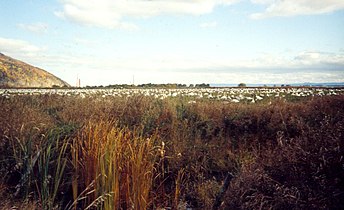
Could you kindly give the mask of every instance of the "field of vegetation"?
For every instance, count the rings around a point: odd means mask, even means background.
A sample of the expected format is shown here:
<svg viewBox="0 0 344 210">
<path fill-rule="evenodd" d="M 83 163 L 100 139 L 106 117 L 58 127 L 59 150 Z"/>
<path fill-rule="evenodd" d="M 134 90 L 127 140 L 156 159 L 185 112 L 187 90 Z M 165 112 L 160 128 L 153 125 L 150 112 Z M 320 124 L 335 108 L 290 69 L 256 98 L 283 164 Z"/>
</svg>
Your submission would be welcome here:
<svg viewBox="0 0 344 210">
<path fill-rule="evenodd" d="M 46 89 L 0 90 L 0 209 L 278 209 L 344 209 L 344 93 L 342 89 L 310 88 L 251 88 L 208 89 L 175 89 L 90 90 Z"/>
</svg>

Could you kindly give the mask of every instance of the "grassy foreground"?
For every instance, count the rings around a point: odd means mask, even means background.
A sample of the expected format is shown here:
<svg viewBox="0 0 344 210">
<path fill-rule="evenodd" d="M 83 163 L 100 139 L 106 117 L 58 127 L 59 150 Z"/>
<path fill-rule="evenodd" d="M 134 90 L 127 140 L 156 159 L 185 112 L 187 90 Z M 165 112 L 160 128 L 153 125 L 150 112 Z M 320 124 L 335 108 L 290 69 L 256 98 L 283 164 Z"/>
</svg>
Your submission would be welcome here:
<svg viewBox="0 0 344 210">
<path fill-rule="evenodd" d="M 111 98 L 93 97 L 85 98 L 54 95 L 0 97 L 0 200 L 0 209 L 9 209 L 15 207 L 22 209 L 156 209 L 161 208 L 184 209 L 188 207 L 195 209 L 211 209 L 229 171 L 234 176 L 222 199 L 219 209 L 344 209 L 344 96 L 315 97 L 295 102 L 287 102 L 278 98 L 271 103 L 249 104 L 226 104 L 222 102 L 205 100 L 191 103 L 182 98 L 160 100 L 152 97 L 136 96 L 128 98 Z"/>
</svg>

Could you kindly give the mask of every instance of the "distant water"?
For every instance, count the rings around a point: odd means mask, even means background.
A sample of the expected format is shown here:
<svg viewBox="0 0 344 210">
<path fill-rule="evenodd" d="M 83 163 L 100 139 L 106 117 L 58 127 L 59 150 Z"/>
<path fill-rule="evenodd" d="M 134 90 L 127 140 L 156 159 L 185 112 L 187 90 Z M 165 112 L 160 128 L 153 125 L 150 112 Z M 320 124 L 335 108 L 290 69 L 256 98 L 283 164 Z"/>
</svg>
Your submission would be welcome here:
<svg viewBox="0 0 344 210">
<path fill-rule="evenodd" d="M 339 82 L 341 83 L 294 83 L 286 84 L 288 83 L 282 84 L 278 83 L 274 84 L 246 84 L 247 87 L 264 87 L 264 86 L 268 87 L 272 87 L 291 86 L 302 86 L 321 87 L 344 87 L 344 82 Z M 210 84 L 211 87 L 236 87 L 239 85 L 237 84 L 219 84 L 213 83 L 215 84 Z"/>
</svg>

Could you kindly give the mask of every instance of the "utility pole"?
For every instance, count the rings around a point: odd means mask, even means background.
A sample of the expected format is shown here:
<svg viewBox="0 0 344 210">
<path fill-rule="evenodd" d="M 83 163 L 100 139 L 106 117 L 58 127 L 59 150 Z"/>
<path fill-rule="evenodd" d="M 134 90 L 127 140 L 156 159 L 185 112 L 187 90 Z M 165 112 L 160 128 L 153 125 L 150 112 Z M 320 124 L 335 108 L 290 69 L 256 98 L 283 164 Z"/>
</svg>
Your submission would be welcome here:
<svg viewBox="0 0 344 210">
<path fill-rule="evenodd" d="M 81 85 L 81 81 L 78 74 L 77 75 L 76 87 L 78 87 L 78 89 Z"/>
</svg>

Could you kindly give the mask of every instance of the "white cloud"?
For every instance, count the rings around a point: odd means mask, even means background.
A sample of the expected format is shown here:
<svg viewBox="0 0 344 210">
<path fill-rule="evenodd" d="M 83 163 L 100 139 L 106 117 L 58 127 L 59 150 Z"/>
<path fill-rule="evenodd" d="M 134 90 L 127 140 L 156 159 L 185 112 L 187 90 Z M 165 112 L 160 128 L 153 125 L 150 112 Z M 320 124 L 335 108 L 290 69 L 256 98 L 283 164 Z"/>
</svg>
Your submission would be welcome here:
<svg viewBox="0 0 344 210">
<path fill-rule="evenodd" d="M 252 83 L 286 83 L 284 84 L 299 82 L 344 82 L 344 52 L 340 51 L 336 53 L 321 52 L 315 51 L 305 51 L 297 53 L 293 55 L 279 54 L 263 54 L 257 58 L 239 60 L 214 57 L 170 54 L 146 55 L 141 54 L 118 57 L 110 55 L 106 56 L 100 56 L 66 53 L 50 52 L 24 40 L 10 39 L 0 37 L 0 52 L 47 70 L 74 85 L 77 73 L 81 77 L 83 85 L 103 85 L 119 83 L 130 83 L 134 74 L 136 83 L 146 83 L 150 82 L 159 83 L 177 82 L 178 83 L 237 83 L 241 82 Z M 87 40 L 80 39 L 79 41 L 88 43 Z"/>
<path fill-rule="evenodd" d="M 170 83 L 174 82 L 181 83 L 237 83 L 241 82 L 252 83 L 279 83 L 314 82 L 340 82 L 344 81 L 344 54 L 339 54 L 315 52 L 299 52 L 291 57 L 280 55 L 265 54 L 255 59 L 249 59 L 237 60 L 213 58 L 171 55 L 142 56 L 115 58 L 80 56 L 74 56 L 52 57 L 44 63 L 49 62 L 49 69 L 69 69 L 69 73 L 61 78 L 69 77 L 68 81 L 73 85 L 77 72 L 82 79 L 84 85 L 88 85 L 124 83 L 130 83 L 134 74 L 136 83 Z"/>
<path fill-rule="evenodd" d="M 25 30 L 36 33 L 46 33 L 48 28 L 48 25 L 44 23 L 38 22 L 39 23 L 27 24 L 23 24 L 23 23 L 16 25 L 20 28 L 24 30 Z"/>
<path fill-rule="evenodd" d="M 239 0 L 168 0 L 170 1 L 162 0 L 156 0 L 152 1 L 144 0 L 91 0 L 87 1 L 83 0 L 60 0 L 63 5 L 63 10 L 55 12 L 55 15 L 73 22 L 84 25 L 101 27 L 113 29 L 114 28 L 137 29 L 137 26 L 131 23 L 126 22 L 125 19 L 129 17 L 137 18 L 158 16 L 163 14 L 174 15 L 184 14 L 189 15 L 197 15 L 209 13 L 213 11 L 214 7 L 221 5 L 228 5 L 238 1 Z"/>
<path fill-rule="evenodd" d="M 123 57 L 108 57 L 85 55 L 48 55 L 41 58 L 41 62 L 53 66 L 62 66 L 71 69 L 76 67 L 82 70 L 87 68 L 91 72 L 101 70 L 118 72 L 119 71 L 152 72 L 158 73 L 171 71 L 178 72 L 186 72 L 193 73 L 208 72 L 217 73 L 231 71 L 237 72 L 239 71 L 252 73 L 253 72 L 262 72 L 266 71 L 278 73 L 286 70 L 294 72 L 311 71 L 322 71 L 326 72 L 331 71 L 344 71 L 344 53 L 340 54 L 315 52 L 301 52 L 293 56 L 288 57 L 281 55 L 276 55 L 266 54 L 253 59 L 246 59 L 238 60 L 223 58 L 196 57 L 181 55 L 166 55 L 161 54 L 156 56 L 142 55 Z"/>
<path fill-rule="evenodd" d="M 321 68 L 325 66 L 341 66 L 343 71 L 344 65 L 344 54 L 336 54 L 323 52 L 319 52 L 305 51 L 307 52 L 302 52 L 295 56 L 294 61 L 299 64 L 309 66 L 309 65 L 313 66 L 317 66 Z"/>
<path fill-rule="evenodd" d="M 11 56 L 22 57 L 32 57 L 43 51 L 44 51 L 44 49 L 35 45 L 32 44 L 26 41 L 17 39 L 12 39 L 4 38 L 0 37 L 0 52 L 7 54 Z"/>
<path fill-rule="evenodd" d="M 42 62 L 34 61 L 37 63 L 41 63 L 43 67 L 54 70 L 55 74 L 73 84 L 77 74 L 80 76 L 84 85 L 103 85 L 119 83 L 131 83 L 133 74 L 135 77 L 135 84 L 154 82 L 153 83 L 219 83 L 238 83 L 242 82 L 251 83 L 285 83 L 283 84 L 302 82 L 344 82 L 344 52 L 335 53 L 331 53 L 311 51 L 305 51 L 287 56 L 283 54 L 264 54 L 258 58 L 237 60 L 225 58 L 196 57 L 191 55 L 161 54 L 153 56 L 145 55 L 119 57 L 107 56 L 109 57 L 80 55 L 53 55 L 39 58 Z M 67 70 L 67 72 L 60 73 Z"/>
<path fill-rule="evenodd" d="M 218 23 L 215 21 L 211 21 L 213 22 L 205 22 L 200 24 L 199 26 L 202 28 L 212 28 L 216 27 Z"/>
<path fill-rule="evenodd" d="M 309 15 L 322 14 L 344 9 L 344 0 L 251 0 L 252 3 L 266 5 L 266 10 L 261 13 L 253 13 L 250 17 L 254 19 L 260 19 L 272 17 L 276 16 L 280 16 L 284 17 L 302 15 Z"/>
</svg>

